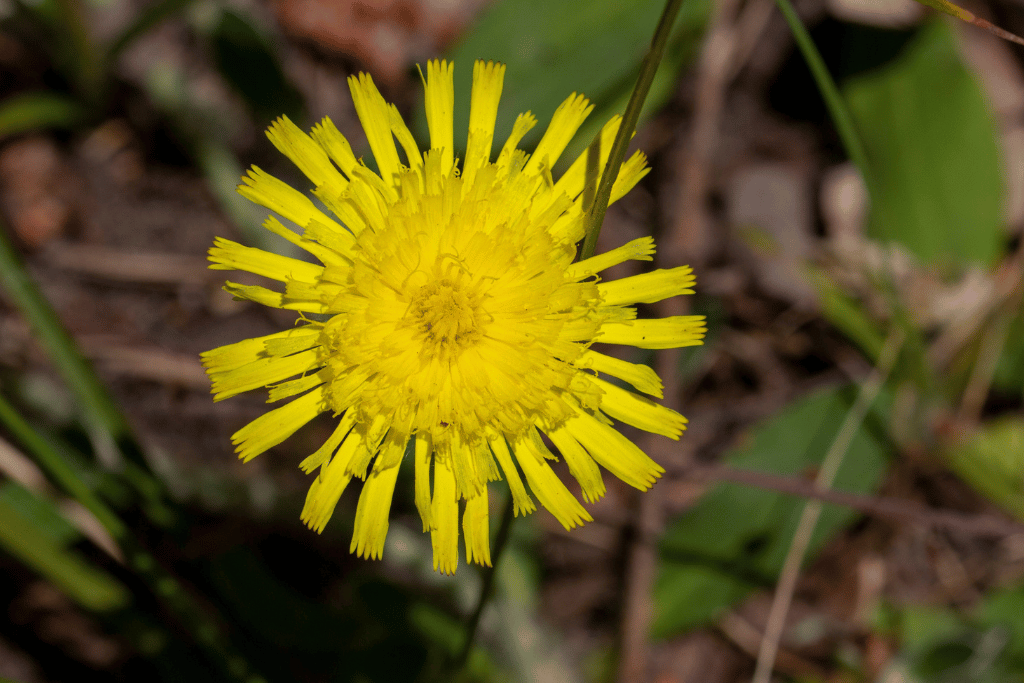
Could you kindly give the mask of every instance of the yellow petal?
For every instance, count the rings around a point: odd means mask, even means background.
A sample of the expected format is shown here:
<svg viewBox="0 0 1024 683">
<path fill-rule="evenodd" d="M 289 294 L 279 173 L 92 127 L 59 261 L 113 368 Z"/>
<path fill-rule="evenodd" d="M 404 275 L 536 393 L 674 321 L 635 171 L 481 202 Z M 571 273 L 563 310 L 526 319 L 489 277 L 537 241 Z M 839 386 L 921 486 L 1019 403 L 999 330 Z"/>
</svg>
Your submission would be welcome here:
<svg viewBox="0 0 1024 683">
<path fill-rule="evenodd" d="M 418 435 L 415 439 L 415 493 L 414 498 L 417 509 L 421 517 L 424 533 L 434 527 L 431 509 L 430 486 L 430 468 L 432 457 L 432 450 L 429 440 Z"/>
<path fill-rule="evenodd" d="M 514 123 L 512 131 L 502 148 L 499 154 L 496 164 L 501 169 L 507 169 L 509 166 L 517 147 L 523 136 L 533 128 L 537 122 L 536 118 L 529 111 L 518 115 Z"/>
<path fill-rule="evenodd" d="M 488 503 L 487 487 L 483 486 L 480 494 L 467 500 L 463 517 L 463 532 L 465 537 L 466 555 L 467 562 L 474 562 L 480 565 L 491 567 L 491 562 L 489 542 Z"/>
<path fill-rule="evenodd" d="M 357 507 L 354 530 L 350 550 L 360 557 L 371 559 L 381 559 L 388 529 L 390 509 L 399 466 L 396 465 L 385 469 L 373 471 L 364 484 Z"/>
<path fill-rule="evenodd" d="M 532 491 L 538 498 L 543 506 L 568 530 L 579 526 L 588 521 L 592 521 L 592 517 L 560 480 L 548 464 L 532 438 L 524 436 L 513 444 L 517 460 L 523 470 Z"/>
<path fill-rule="evenodd" d="M 571 473 L 580 485 L 585 500 L 592 503 L 604 496 L 606 489 L 597 464 L 593 459 L 564 427 L 546 432 L 565 460 Z"/>
<path fill-rule="evenodd" d="M 312 138 L 300 129 L 285 116 L 281 116 L 269 127 L 266 133 L 268 138 L 276 148 L 291 160 L 313 183 L 317 187 L 323 186 L 336 193 L 340 193 L 348 183 L 338 170 L 331 162 L 323 148 Z"/>
<path fill-rule="evenodd" d="M 427 66 L 427 77 L 425 81 L 425 103 L 426 115 L 431 141 L 431 149 L 440 151 L 441 173 L 446 176 L 454 164 L 454 84 L 453 80 L 454 64 L 446 61 L 430 60 Z"/>
<path fill-rule="evenodd" d="M 319 414 L 327 410 L 324 400 L 324 391 L 322 386 L 285 405 L 264 414 L 239 430 L 232 436 L 239 458 L 246 462 L 276 445 L 282 442 L 300 428 Z"/>
<path fill-rule="evenodd" d="M 267 289 L 263 287 L 252 285 L 243 285 L 226 281 L 223 289 L 236 298 L 242 300 L 248 300 L 265 306 L 312 313 L 325 313 L 329 310 L 327 305 L 321 301 L 298 300 L 290 299 L 284 294 Z"/>
<path fill-rule="evenodd" d="M 422 155 L 416 142 L 411 132 L 402 118 L 396 106 L 392 103 L 389 109 L 390 125 L 393 134 L 399 142 L 406 154 L 408 165 L 411 169 L 415 171 L 421 168 L 423 164 Z"/>
<path fill-rule="evenodd" d="M 434 526 L 431 530 L 431 540 L 433 551 L 433 569 L 450 575 L 455 573 L 458 565 L 458 505 L 454 473 L 447 461 L 434 457 L 434 487 L 431 513 Z"/>
<path fill-rule="evenodd" d="M 640 391 L 659 398 L 663 398 L 663 385 L 656 372 L 648 366 L 640 364 L 635 364 L 588 349 L 582 353 L 580 357 L 575 363 L 577 367 L 586 368 L 610 375 L 627 382 Z"/>
<path fill-rule="evenodd" d="M 248 339 L 201 353 L 202 364 L 209 374 L 226 373 L 268 356 L 285 355 L 309 349 L 317 343 L 321 330 L 319 325 L 305 325 L 260 337 Z M 285 353 L 277 352 L 283 348 Z M 268 345 L 278 342 L 269 348 Z"/>
<path fill-rule="evenodd" d="M 583 122 L 594 108 L 584 96 L 573 93 L 556 110 L 549 125 L 526 167 L 526 171 L 530 173 L 539 173 L 542 167 L 548 169 L 552 168 Z"/>
<path fill-rule="evenodd" d="M 665 470 L 652 460 L 639 448 L 614 428 L 585 413 L 578 413 L 576 417 L 572 418 L 565 423 L 564 427 L 590 454 L 596 461 L 614 475 L 626 483 L 640 490 L 648 490 Z"/>
<path fill-rule="evenodd" d="M 628 323 L 609 322 L 602 325 L 597 340 L 603 343 L 635 346 L 640 348 L 655 349 L 675 348 L 702 344 L 706 331 L 705 316 L 673 316 L 668 318 L 635 320 Z"/>
<path fill-rule="evenodd" d="M 357 431 L 350 431 L 326 467 L 312 483 L 300 519 L 317 533 L 321 533 L 332 516 L 340 498 L 352 478 L 348 465 L 350 461 L 362 448 L 362 440 Z"/>
<path fill-rule="evenodd" d="M 646 273 L 611 281 L 598 283 L 598 288 L 604 304 L 611 305 L 646 303 L 652 303 L 683 294 L 694 294 L 693 286 L 696 280 L 689 265 L 670 269 L 659 269 Z"/>
<path fill-rule="evenodd" d="M 209 371 L 215 401 L 223 400 L 241 393 L 276 383 L 311 370 L 320 365 L 317 349 L 311 349 L 288 357 L 272 357 L 260 358 L 244 365 L 226 372 Z"/>
<path fill-rule="evenodd" d="M 209 251 L 210 268 L 216 270 L 241 270 L 282 282 L 293 279 L 311 283 L 316 282 L 323 272 L 323 267 L 293 258 L 271 253 L 257 248 L 247 247 L 227 239 L 217 237 L 214 241 L 214 245 Z"/>
<path fill-rule="evenodd" d="M 304 227 L 311 221 L 315 219 L 340 231 L 344 229 L 318 209 L 308 197 L 284 182 L 254 166 L 242 178 L 243 184 L 238 186 L 237 191 L 244 197 L 275 212 L 299 226 Z"/>
<path fill-rule="evenodd" d="M 621 116 L 615 116 L 604 125 L 597 139 L 597 144 L 591 143 L 585 151 L 574 162 L 555 184 L 553 190 L 574 200 L 584 191 L 588 166 L 595 170 L 591 192 L 596 194 L 596 186 L 600 179 L 601 174 L 607 163 L 614 140 L 621 122 Z M 590 159 L 590 155 L 597 152 L 597 158 L 596 162 Z"/>
<path fill-rule="evenodd" d="M 590 379 L 604 391 L 600 404 L 601 410 L 613 418 L 644 430 L 678 440 L 687 423 L 687 419 L 675 411 L 669 408 L 595 377 Z"/>
<path fill-rule="evenodd" d="M 393 176 L 401 171 L 401 165 L 391 131 L 388 105 L 375 86 L 369 74 L 361 73 L 357 76 L 350 76 L 348 81 L 355 108 L 380 171 L 380 175 L 389 185 Z"/>
<path fill-rule="evenodd" d="M 323 384 L 326 380 L 326 372 L 322 371 L 318 373 L 314 373 L 298 378 L 280 383 L 269 388 L 267 403 L 275 402 L 304 392 L 316 386 Z"/>
<path fill-rule="evenodd" d="M 499 436 L 489 441 L 490 446 L 504 473 L 513 499 L 514 507 L 514 514 L 517 516 L 529 514 L 535 511 L 536 507 L 526 490 L 503 436 Z"/>
<path fill-rule="evenodd" d="M 631 241 L 622 246 L 573 264 L 566 269 L 566 274 L 569 279 L 578 280 L 591 276 L 610 267 L 629 260 L 636 260 L 651 261 L 655 250 L 653 238 L 649 237 L 643 237 Z"/>
<path fill-rule="evenodd" d="M 349 143 L 329 118 L 325 117 L 321 122 L 313 127 L 311 134 L 313 138 L 346 175 L 351 176 L 351 170 L 359 164 Z"/>
<path fill-rule="evenodd" d="M 649 173 L 650 169 L 646 164 L 646 157 L 642 152 L 638 151 L 623 163 L 613 185 L 609 200 L 609 205 L 617 201 L 627 194 L 641 179 Z"/>
<path fill-rule="evenodd" d="M 503 83 L 506 65 L 492 62 L 475 61 L 474 66 L 466 157 L 463 167 L 463 176 L 467 184 L 472 182 L 479 168 L 489 162 L 492 150 L 494 130 Z"/>
<path fill-rule="evenodd" d="M 350 432 L 355 420 L 355 411 L 347 411 L 338 424 L 332 434 L 318 450 L 303 460 L 299 466 L 302 471 L 307 474 L 327 463 L 341 444 L 346 435 Z"/>
</svg>

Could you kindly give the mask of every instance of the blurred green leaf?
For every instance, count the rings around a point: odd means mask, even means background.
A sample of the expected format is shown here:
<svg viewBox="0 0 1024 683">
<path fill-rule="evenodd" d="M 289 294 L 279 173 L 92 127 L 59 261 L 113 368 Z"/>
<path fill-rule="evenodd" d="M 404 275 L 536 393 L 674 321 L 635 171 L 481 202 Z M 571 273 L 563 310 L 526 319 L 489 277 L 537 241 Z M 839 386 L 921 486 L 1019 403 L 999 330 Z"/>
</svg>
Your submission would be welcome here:
<svg viewBox="0 0 1024 683">
<path fill-rule="evenodd" d="M 233 11 L 224 10 L 213 30 L 211 37 L 216 63 L 223 76 L 246 101 L 260 125 L 264 125 L 283 113 L 301 125 L 304 118 L 302 98 L 298 92 L 288 81 L 280 65 L 270 40 L 254 28 L 251 21 Z"/>
<path fill-rule="evenodd" d="M 499 147 L 510 131 L 517 114 L 530 110 L 536 115 L 539 125 L 523 142 L 527 147 L 537 141 L 557 106 L 573 92 L 585 93 L 597 106 L 562 159 L 575 159 L 611 115 L 623 112 L 664 4 L 664 0 L 594 0 L 584 5 L 568 0 L 509 0 L 494 4 L 448 56 L 456 62 L 455 131 L 467 131 L 474 59 L 501 61 L 507 65 L 501 105 L 498 116 L 495 139 Z M 694 53 L 710 10 L 709 0 L 692 0 L 683 4 L 674 34 L 643 111 L 655 111 L 665 103 L 675 87 L 679 70 Z M 464 149 L 465 136 L 456 134 L 456 145 Z"/>
<path fill-rule="evenodd" d="M 1003 597 L 984 599 L 974 618 L 951 609 L 932 606 L 909 606 L 893 611 L 892 620 L 896 628 L 892 630 L 900 644 L 900 649 L 887 671 L 879 680 L 899 680 L 911 683 L 1019 683 L 1024 672 L 1019 654 L 1014 648 L 1014 635 L 1022 606 L 1019 591 L 1010 591 L 1002 595 L 1010 598 L 995 610 L 989 610 L 989 606 Z M 1018 609 L 1008 622 L 1005 617 L 1012 616 L 998 610 Z"/>
<path fill-rule="evenodd" d="M 757 587 L 772 585 L 778 575 L 805 501 L 769 491 L 724 482 L 707 492 L 697 505 L 668 527 L 661 542 L 661 570 L 655 589 L 656 614 L 653 632 L 661 638 L 706 622 Z M 819 466 L 852 403 L 852 393 L 844 389 L 833 389 L 799 400 L 752 431 L 749 444 L 727 456 L 726 462 L 733 467 L 786 475 L 800 475 Z M 889 449 L 885 440 L 872 429 L 870 416 L 853 440 L 835 480 L 835 489 L 866 494 L 875 490 L 885 472 Z M 810 545 L 810 555 L 818 551 L 828 538 L 854 518 L 854 511 L 825 505 Z"/>
<path fill-rule="evenodd" d="M 82 105 L 70 97 L 54 92 L 40 92 L 15 95 L 0 103 L 0 138 L 27 132 L 49 129 L 71 129 L 78 125 L 85 119 L 86 111 Z"/>
<path fill-rule="evenodd" d="M 867 150 L 870 168 L 877 186 L 868 230 L 874 238 L 902 243 L 926 264 L 978 262 L 989 265 L 1000 253 L 1003 187 L 994 120 L 978 84 L 964 66 L 958 54 L 948 25 L 938 21 L 926 24 L 897 60 L 874 72 L 849 80 L 843 90 Z"/>
<path fill-rule="evenodd" d="M 82 607 L 95 611 L 109 611 L 125 606 L 129 601 L 129 595 L 121 584 L 104 571 L 87 563 L 77 554 L 65 547 L 78 535 L 61 526 L 54 518 L 59 516 L 46 502 L 23 489 L 20 493 L 12 490 L 19 485 L 7 482 L 0 489 L 0 547 L 51 582 Z"/>
<path fill-rule="evenodd" d="M 946 459 L 950 466 L 961 478 L 996 504 L 1019 518 L 1024 520 L 1024 419 L 1018 416 L 1010 416 L 983 424 L 972 434 L 948 446 L 945 450 Z"/>
<path fill-rule="evenodd" d="M 37 496 L 21 485 L 8 481 L 0 485 L 0 505 L 5 505 L 18 514 L 39 533 L 61 548 L 81 538 L 79 532 L 62 517 L 52 503 Z"/>
<path fill-rule="evenodd" d="M 847 295 L 842 288 L 830 275 L 826 269 L 808 265 L 804 271 L 818 294 L 823 315 L 861 349 L 869 359 L 876 360 L 881 352 L 884 342 L 884 334 L 865 311 L 858 301 Z"/>
</svg>

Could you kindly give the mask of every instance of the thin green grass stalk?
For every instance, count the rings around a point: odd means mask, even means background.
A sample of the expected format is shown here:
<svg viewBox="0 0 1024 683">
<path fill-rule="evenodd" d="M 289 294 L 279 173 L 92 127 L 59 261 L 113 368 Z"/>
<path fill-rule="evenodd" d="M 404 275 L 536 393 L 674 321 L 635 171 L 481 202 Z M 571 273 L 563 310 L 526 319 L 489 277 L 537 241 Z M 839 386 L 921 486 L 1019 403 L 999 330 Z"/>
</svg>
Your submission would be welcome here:
<svg viewBox="0 0 1024 683">
<path fill-rule="evenodd" d="M 815 499 L 806 502 L 784 562 L 760 647 L 752 683 L 769 683 L 774 666 L 783 629 L 805 556 L 824 505 L 823 500 Z M 862 385 L 822 463 L 813 487 L 821 492 L 830 489 L 854 438 L 892 370 L 903 346 L 904 334 L 896 327 L 890 334 L 881 352 L 875 369 Z"/>
<path fill-rule="evenodd" d="M 233 649 L 219 623 L 208 615 L 174 576 L 165 570 L 149 552 L 142 547 L 119 517 L 88 487 L 54 445 L 39 435 L 16 409 L 0 395 L 0 422 L 57 484 L 89 510 L 113 538 L 124 556 L 127 565 L 147 586 L 185 628 L 211 661 L 216 664 L 229 679 L 244 683 L 257 683 L 263 681 L 246 659 Z"/>
<path fill-rule="evenodd" d="M 874 183 L 864 146 L 855 128 L 852 117 L 840 92 L 813 40 L 797 14 L 790 0 L 775 0 L 794 37 L 795 42 L 810 70 L 847 154 L 860 171 L 868 190 L 869 196 L 876 196 L 873 191 Z"/>
<path fill-rule="evenodd" d="M 78 475 L 53 444 L 40 435 L 14 408 L 0 393 L 0 422 L 21 446 L 34 456 L 35 461 L 44 469 L 54 482 L 91 512 L 120 546 L 129 536 L 127 528 L 117 515 L 106 505 Z"/>
<path fill-rule="evenodd" d="M 579 260 L 590 258 L 596 249 L 597 240 L 607 209 L 613 186 L 625 157 L 626 150 L 635 130 L 644 103 L 664 54 L 670 33 L 682 4 L 682 0 L 667 0 L 665 8 L 656 27 L 650 48 L 643 61 L 638 79 L 629 99 L 619 128 L 611 149 L 608 161 L 588 213 L 587 231 Z"/>
<path fill-rule="evenodd" d="M 97 376 L 59 320 L 56 314 L 26 271 L 7 235 L 6 227 L 0 224 L 0 283 L 28 321 L 47 354 L 71 389 L 83 411 L 89 427 L 101 430 L 114 445 L 131 437 L 128 423 Z"/>
</svg>

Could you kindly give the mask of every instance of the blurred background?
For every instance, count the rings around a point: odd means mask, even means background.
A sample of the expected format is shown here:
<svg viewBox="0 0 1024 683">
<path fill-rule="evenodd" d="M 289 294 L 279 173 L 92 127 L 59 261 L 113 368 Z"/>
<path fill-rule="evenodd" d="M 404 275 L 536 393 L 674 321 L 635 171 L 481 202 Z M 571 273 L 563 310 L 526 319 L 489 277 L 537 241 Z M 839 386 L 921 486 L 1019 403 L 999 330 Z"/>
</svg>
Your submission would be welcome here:
<svg viewBox="0 0 1024 683">
<path fill-rule="evenodd" d="M 651 493 L 640 495 L 611 476 L 591 524 L 567 534 L 545 510 L 515 524 L 463 681 L 730 683 L 750 680 L 797 522 L 809 497 L 826 501 L 812 535 L 781 628 L 775 681 L 948 683 L 1024 681 L 1024 331 L 1020 232 L 1024 221 L 1024 50 L 906 0 L 797 0 L 796 7 L 836 81 L 865 148 L 873 200 L 848 156 L 789 28 L 771 0 L 685 0 L 633 144 L 650 156 L 652 172 L 608 213 L 598 252 L 653 233 L 660 247 L 653 267 L 694 266 L 699 294 L 643 310 L 640 315 L 707 314 L 710 333 L 704 347 L 628 357 L 654 365 L 666 380 L 666 401 L 691 419 L 680 443 L 628 431 L 668 472 Z M 244 467 L 231 452 L 230 434 L 266 410 L 259 392 L 213 404 L 198 353 L 292 325 L 295 315 L 233 300 L 219 288 L 226 274 L 206 269 L 205 252 L 217 235 L 288 254 L 289 245 L 259 228 L 266 214 L 233 191 L 246 167 L 254 163 L 303 189 L 309 185 L 261 133 L 282 113 L 306 128 L 328 115 L 362 155 L 369 153 L 344 79 L 366 70 L 425 140 L 418 64 L 440 55 L 456 61 L 456 139 L 464 139 L 473 59 L 494 59 L 508 64 L 496 138 L 506 136 L 517 113 L 531 109 L 542 123 L 524 145 L 534 145 L 555 107 L 573 91 L 585 92 L 597 106 L 565 158 L 575 158 L 610 115 L 622 111 L 662 8 L 659 0 L 5 0 L 0 3 L 0 546 L 0 681 L 26 683 L 70 681 L 452 681 L 445 664 L 459 651 L 482 578 L 474 566 L 447 578 L 432 572 L 430 547 L 412 503 L 411 470 L 400 478 L 383 562 L 362 562 L 347 553 L 357 495 L 347 494 L 321 537 L 297 519 L 309 481 L 296 467 L 333 429 L 326 417 Z M 1014 33 L 1024 34 L 1024 6 L 1017 0 L 970 0 L 965 7 Z M 611 274 L 623 277 L 651 264 L 632 263 Z"/>
</svg>

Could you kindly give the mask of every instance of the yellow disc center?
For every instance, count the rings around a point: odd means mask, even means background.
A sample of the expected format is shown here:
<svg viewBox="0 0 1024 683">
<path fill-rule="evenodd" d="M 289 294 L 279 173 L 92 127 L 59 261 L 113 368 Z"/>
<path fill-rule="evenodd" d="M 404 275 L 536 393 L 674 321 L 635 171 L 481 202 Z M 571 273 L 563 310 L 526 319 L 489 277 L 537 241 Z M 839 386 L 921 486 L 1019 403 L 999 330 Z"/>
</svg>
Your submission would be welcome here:
<svg viewBox="0 0 1024 683">
<path fill-rule="evenodd" d="M 481 333 L 477 298 L 458 283 L 446 277 L 422 286 L 414 297 L 409 312 L 423 342 L 425 355 L 456 356 L 465 348 L 480 338 Z"/>
</svg>

